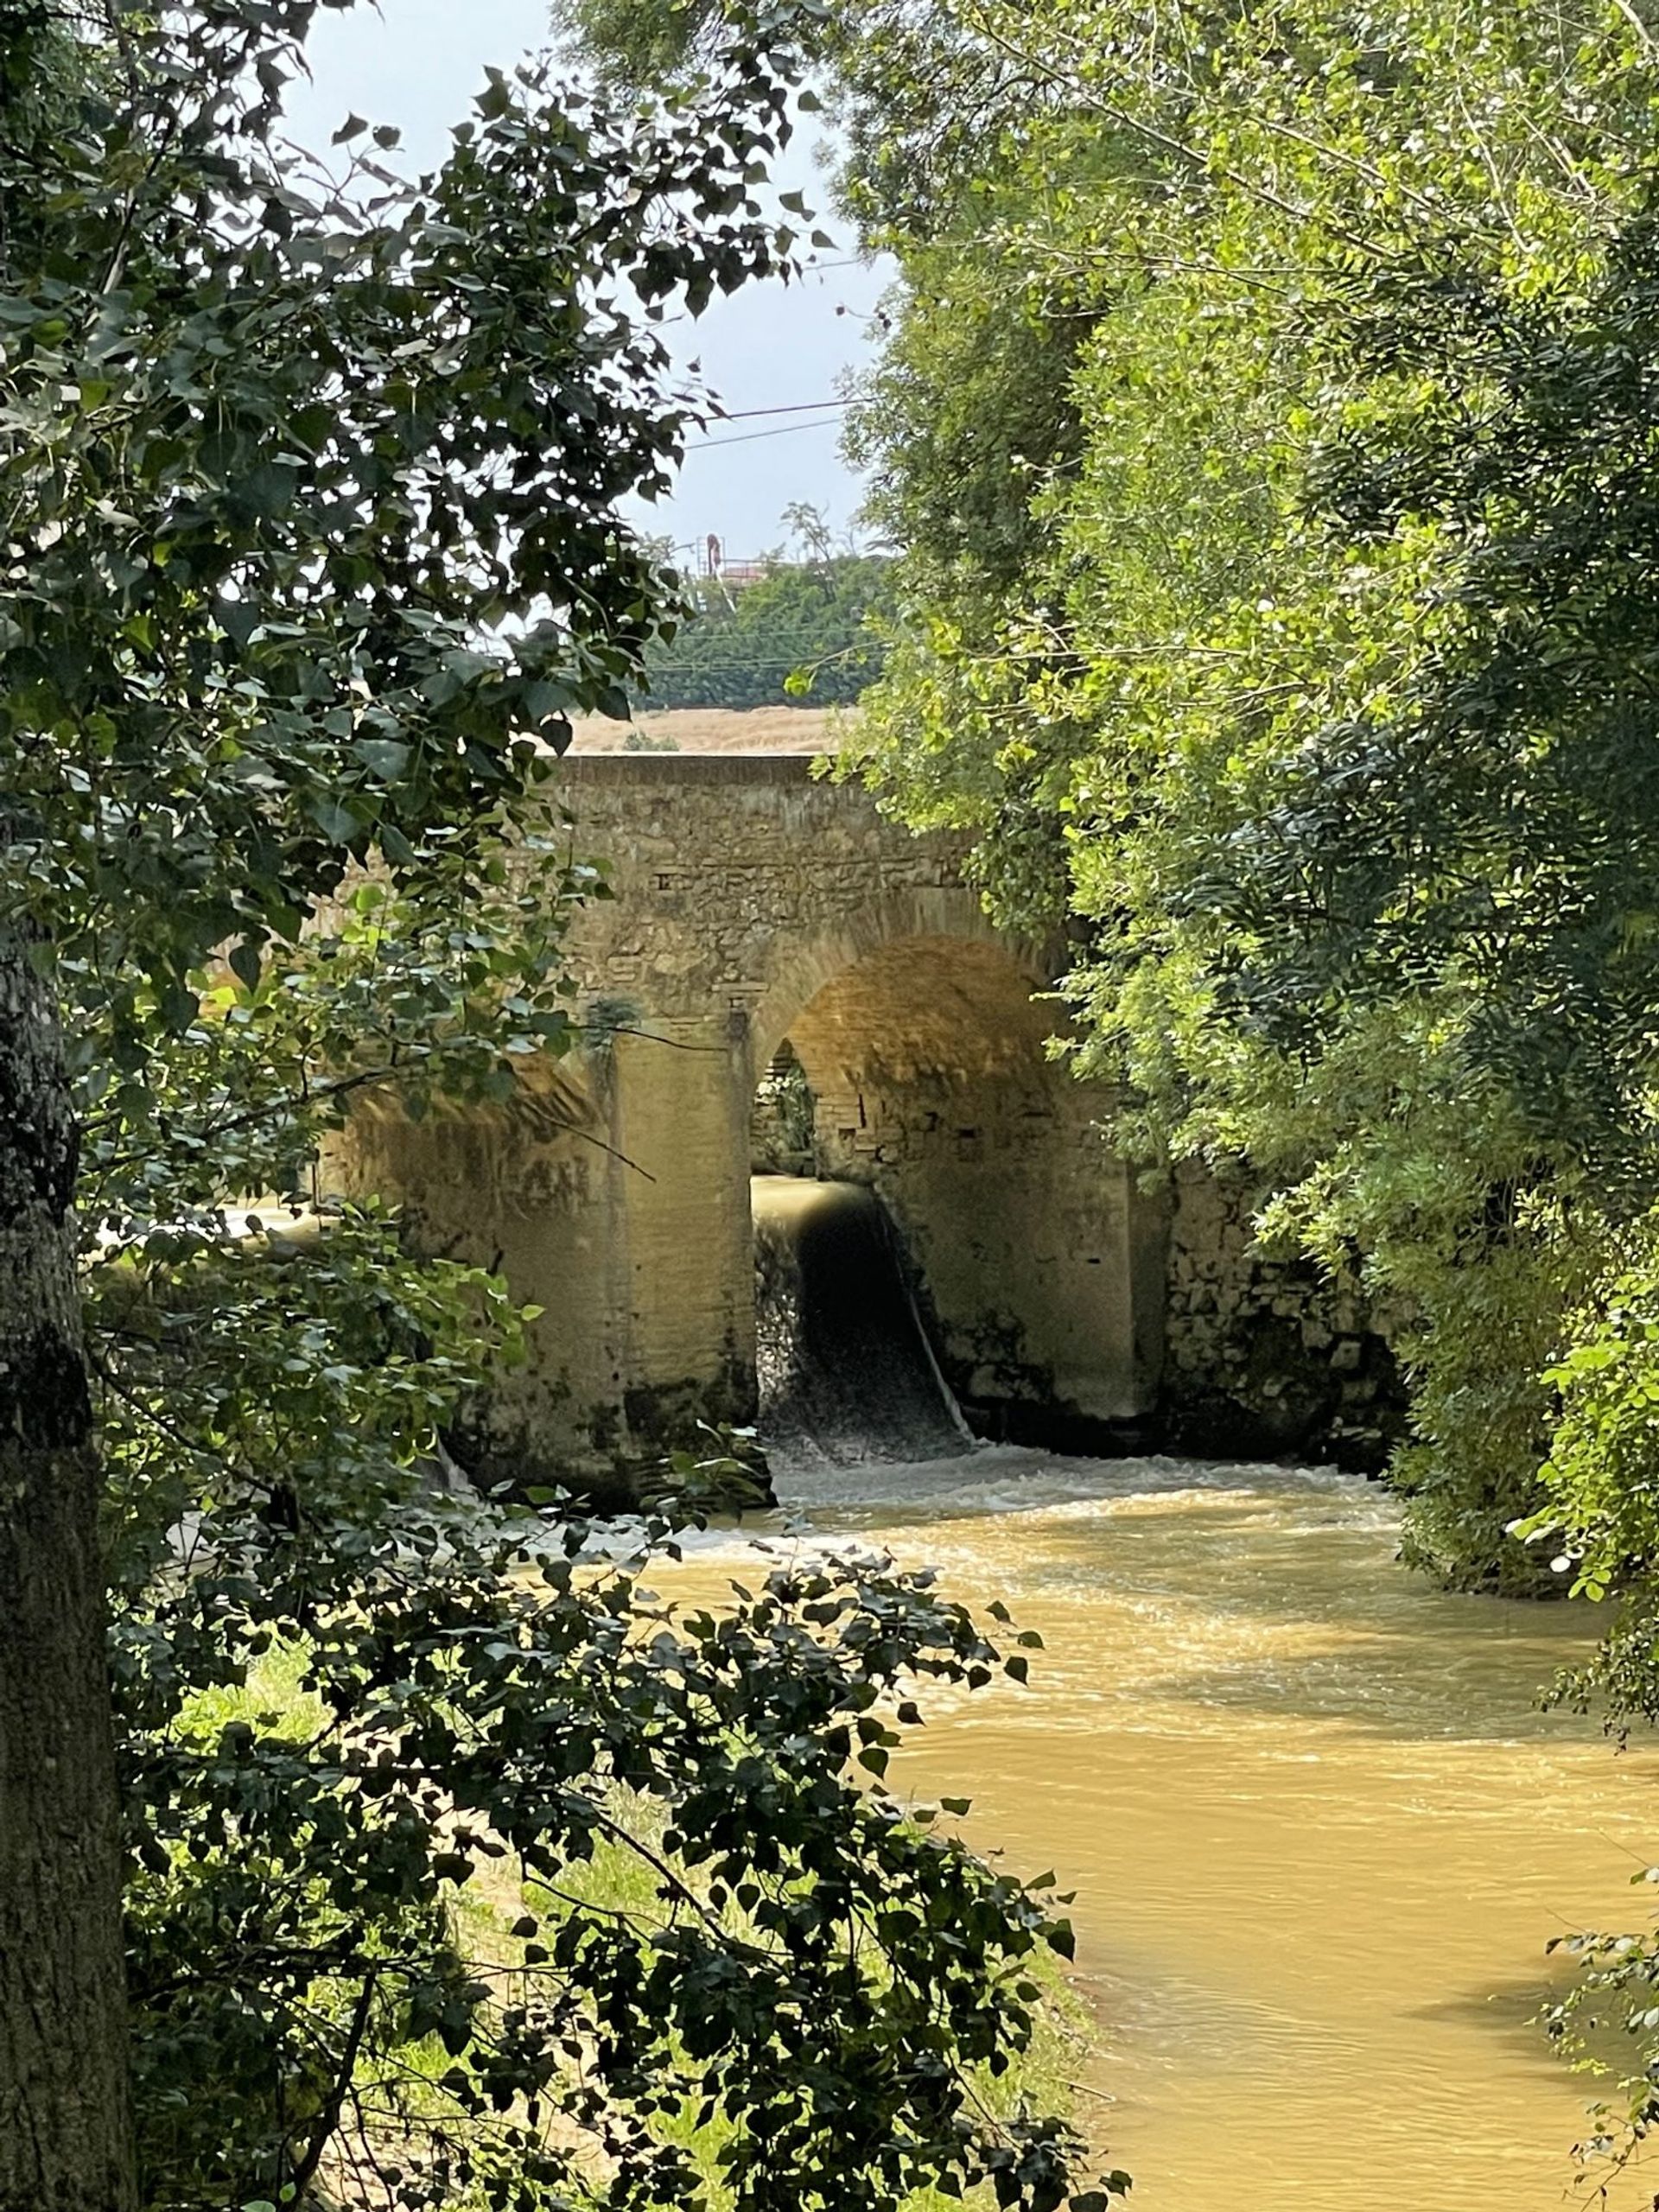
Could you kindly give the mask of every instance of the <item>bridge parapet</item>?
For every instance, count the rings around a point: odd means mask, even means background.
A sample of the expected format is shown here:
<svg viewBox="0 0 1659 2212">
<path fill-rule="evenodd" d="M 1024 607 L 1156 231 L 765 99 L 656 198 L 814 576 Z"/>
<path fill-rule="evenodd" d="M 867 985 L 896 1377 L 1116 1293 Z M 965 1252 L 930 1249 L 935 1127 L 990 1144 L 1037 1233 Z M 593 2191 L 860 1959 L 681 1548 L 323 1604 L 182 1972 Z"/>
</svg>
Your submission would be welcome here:
<svg viewBox="0 0 1659 2212">
<path fill-rule="evenodd" d="M 862 784 L 815 776 L 806 757 L 626 753 L 571 755 L 563 763 L 555 798 L 573 816 L 578 847 L 608 861 L 615 899 L 592 905 L 577 925 L 569 948 L 576 972 L 595 994 L 615 999 L 637 991 L 657 1014 L 706 1017 L 715 1010 L 747 1019 L 760 1065 L 776 1050 L 796 1009 L 830 976 L 882 944 L 906 936 L 995 937 L 961 874 L 968 841 L 950 834 L 917 835 L 884 817 Z"/>
</svg>

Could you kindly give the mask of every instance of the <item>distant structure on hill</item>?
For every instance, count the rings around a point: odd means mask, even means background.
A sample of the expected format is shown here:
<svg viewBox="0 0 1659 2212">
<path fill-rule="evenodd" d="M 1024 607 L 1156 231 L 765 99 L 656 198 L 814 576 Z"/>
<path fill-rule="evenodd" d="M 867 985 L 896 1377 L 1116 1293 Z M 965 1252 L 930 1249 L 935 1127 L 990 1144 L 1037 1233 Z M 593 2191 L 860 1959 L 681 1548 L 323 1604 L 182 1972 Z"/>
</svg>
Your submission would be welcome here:
<svg viewBox="0 0 1659 2212">
<path fill-rule="evenodd" d="M 762 582 L 772 572 L 777 564 L 773 560 L 728 560 L 719 535 L 710 532 L 704 541 L 698 573 L 734 590 Z"/>
</svg>

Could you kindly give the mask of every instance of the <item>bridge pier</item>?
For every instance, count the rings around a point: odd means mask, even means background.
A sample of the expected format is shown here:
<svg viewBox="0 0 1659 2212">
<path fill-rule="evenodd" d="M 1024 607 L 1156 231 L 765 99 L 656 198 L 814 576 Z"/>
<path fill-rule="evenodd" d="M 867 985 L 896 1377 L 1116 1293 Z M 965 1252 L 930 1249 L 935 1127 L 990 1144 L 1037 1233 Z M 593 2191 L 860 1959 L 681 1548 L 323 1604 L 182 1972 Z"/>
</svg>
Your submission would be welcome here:
<svg viewBox="0 0 1659 2212">
<path fill-rule="evenodd" d="M 697 1421 L 748 1423 L 755 1414 L 754 1268 L 748 1193 L 751 1085 L 744 1039 L 724 1010 L 706 1016 L 653 1018 L 644 1033 L 617 1035 L 611 1045 L 615 1158 L 611 1165 L 612 1230 L 626 1261 L 613 1283 L 625 1451 L 631 1456 L 652 1456 L 694 1436 Z"/>
<path fill-rule="evenodd" d="M 724 1014 L 655 1020 L 647 1033 L 611 1029 L 550 1094 L 530 1077 L 505 1108 L 436 1109 L 417 1122 L 383 1103 L 359 1110 L 329 1162 L 330 1183 L 347 1194 L 395 1198 L 419 1248 L 499 1271 L 518 1302 L 542 1309 L 529 1325 L 526 1364 L 500 1376 L 478 1424 L 454 1440 L 458 1457 L 478 1476 L 537 1484 L 573 1480 L 605 1500 L 626 1497 L 639 1472 L 698 1437 L 698 1423 L 752 1423 L 755 1412 L 753 1262 L 748 1201 L 750 1092 L 746 1054 Z"/>
</svg>

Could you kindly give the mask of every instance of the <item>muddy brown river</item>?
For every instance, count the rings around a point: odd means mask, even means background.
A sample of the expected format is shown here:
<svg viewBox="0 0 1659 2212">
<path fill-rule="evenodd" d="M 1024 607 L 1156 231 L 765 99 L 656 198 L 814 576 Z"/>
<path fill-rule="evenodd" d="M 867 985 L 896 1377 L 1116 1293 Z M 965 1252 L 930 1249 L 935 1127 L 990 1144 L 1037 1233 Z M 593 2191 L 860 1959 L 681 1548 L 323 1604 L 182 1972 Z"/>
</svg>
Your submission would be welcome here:
<svg viewBox="0 0 1659 2212">
<path fill-rule="evenodd" d="M 1141 2212 L 1544 2212 L 1579 2196 L 1571 2152 L 1596 2088 L 1553 2057 L 1532 2018 L 1566 1970 L 1544 1957 L 1548 1938 L 1587 1925 L 1636 1926 L 1650 1896 L 1630 1879 L 1659 1853 L 1659 1759 L 1646 1751 L 1616 1756 L 1590 1722 L 1535 1707 L 1540 1686 L 1586 1650 L 1592 1624 L 1579 1612 L 1443 1596 L 1396 1567 L 1395 1510 L 1374 1485 L 1327 1473 L 1154 1460 L 1080 1461 L 991 1447 L 918 1465 L 796 1465 L 779 1485 L 808 1541 L 882 1543 L 906 1561 L 936 1563 L 952 1592 L 981 1605 L 1000 1597 L 1047 1640 L 1029 1684 L 932 1702 L 928 1726 L 892 1772 L 901 1792 L 972 1795 L 971 1839 L 1029 1875 L 1051 1868 L 1077 1893 L 1077 1981 L 1098 2027 L 1083 2115 L 1113 2159 L 1132 2170 Z M 1655 2204 L 1659 2159 L 1612 2184 L 1616 2212 Z"/>
</svg>

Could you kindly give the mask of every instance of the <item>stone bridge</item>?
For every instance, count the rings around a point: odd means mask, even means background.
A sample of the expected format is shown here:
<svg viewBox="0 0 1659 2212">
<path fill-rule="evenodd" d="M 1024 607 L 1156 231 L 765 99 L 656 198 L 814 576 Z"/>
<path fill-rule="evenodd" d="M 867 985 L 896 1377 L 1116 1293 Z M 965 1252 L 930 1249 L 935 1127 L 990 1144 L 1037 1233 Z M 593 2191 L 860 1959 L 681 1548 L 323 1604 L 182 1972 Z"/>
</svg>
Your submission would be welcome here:
<svg viewBox="0 0 1659 2212">
<path fill-rule="evenodd" d="M 861 785 L 815 780 L 805 759 L 640 753 L 570 756 L 556 788 L 574 817 L 575 849 L 607 861 L 615 896 L 584 909 L 569 948 L 588 1003 L 590 1044 L 577 1071 L 565 1060 L 505 1111 L 410 1123 L 382 1115 L 355 1124 L 348 1172 L 357 1185 L 400 1195 L 427 1246 L 500 1267 L 517 1297 L 541 1306 L 527 1370 L 506 1379 L 491 1418 L 497 1465 L 622 1475 L 709 1421 L 748 1421 L 755 1414 L 754 1272 L 749 1190 L 757 1084 L 785 1065 L 805 1078 L 815 1172 L 874 1185 L 895 1219 L 939 1361 L 976 1428 L 1021 1440 L 1097 1446 L 1142 1420 L 1157 1395 L 1165 1305 L 1166 1217 L 1103 1145 L 1090 1096 L 1045 1049 L 1059 1016 L 1033 996 L 1053 981 L 1054 959 L 993 929 L 960 875 L 961 842 L 888 823 Z"/>
</svg>

